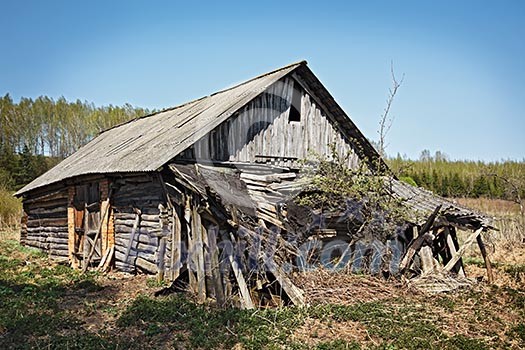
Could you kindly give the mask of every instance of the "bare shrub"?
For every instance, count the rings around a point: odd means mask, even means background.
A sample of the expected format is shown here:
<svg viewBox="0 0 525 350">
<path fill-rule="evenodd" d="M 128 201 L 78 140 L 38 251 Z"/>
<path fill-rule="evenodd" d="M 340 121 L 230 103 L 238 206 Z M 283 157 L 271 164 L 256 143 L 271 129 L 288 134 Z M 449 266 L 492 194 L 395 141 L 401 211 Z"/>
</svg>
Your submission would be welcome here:
<svg viewBox="0 0 525 350">
<path fill-rule="evenodd" d="M 19 225 L 21 213 L 22 208 L 21 201 L 13 196 L 11 192 L 3 188 L 0 188 L 0 230 L 16 229 Z"/>
</svg>

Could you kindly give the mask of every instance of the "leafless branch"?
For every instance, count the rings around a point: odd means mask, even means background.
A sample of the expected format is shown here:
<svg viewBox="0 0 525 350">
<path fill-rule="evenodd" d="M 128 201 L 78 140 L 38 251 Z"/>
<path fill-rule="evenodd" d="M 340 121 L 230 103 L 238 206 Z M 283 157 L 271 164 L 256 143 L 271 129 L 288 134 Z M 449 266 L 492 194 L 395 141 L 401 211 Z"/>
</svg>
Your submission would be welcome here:
<svg viewBox="0 0 525 350">
<path fill-rule="evenodd" d="M 386 137 L 391 128 L 393 122 L 393 118 L 389 118 L 389 113 L 398 90 L 402 83 L 404 79 L 404 73 L 400 81 L 398 81 L 395 75 L 393 62 L 391 62 L 391 72 L 392 86 L 389 90 L 389 94 L 386 102 L 386 106 L 381 116 L 379 125 L 380 127 L 378 131 L 379 135 L 379 151 L 381 155 L 385 155 L 385 150 L 387 146 L 386 141 Z"/>
</svg>

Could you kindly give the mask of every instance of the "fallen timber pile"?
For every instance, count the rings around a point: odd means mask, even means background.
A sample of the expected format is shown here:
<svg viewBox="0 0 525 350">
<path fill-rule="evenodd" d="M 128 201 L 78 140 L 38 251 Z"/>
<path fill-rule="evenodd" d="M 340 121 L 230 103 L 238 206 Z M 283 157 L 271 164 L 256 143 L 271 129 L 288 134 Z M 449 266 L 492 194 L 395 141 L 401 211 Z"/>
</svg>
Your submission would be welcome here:
<svg viewBox="0 0 525 350">
<path fill-rule="evenodd" d="M 348 271 L 388 277 L 404 275 L 410 278 L 429 276 L 452 276 L 466 281 L 461 258 L 466 248 L 476 240 L 487 263 L 489 281 L 491 277 L 490 264 L 480 234 L 492 228 L 483 217 L 430 194 L 420 189 L 415 189 L 392 179 L 387 183 L 392 196 L 400 198 L 416 212 L 413 219 L 398 225 L 387 234 L 364 233 L 360 203 L 350 198 L 336 210 L 323 211 L 298 205 L 294 199 L 305 189 L 306 180 L 288 169 L 265 165 L 208 166 L 201 164 L 178 163 L 169 165 L 170 172 L 164 171 L 160 177 L 167 204 L 159 207 L 158 215 L 144 214 L 139 211 L 117 214 L 115 224 L 125 226 L 131 235 L 139 235 L 137 222 L 141 222 L 140 229 L 149 233 L 135 243 L 149 249 L 150 254 L 137 256 L 138 266 L 151 273 L 157 273 L 159 278 L 174 281 L 173 286 L 183 286 L 192 291 L 202 303 L 210 297 L 220 305 L 247 308 L 284 305 L 301 305 L 309 302 L 309 298 L 296 282 L 305 274 L 320 267 L 329 271 Z M 476 230 L 460 248 L 455 228 Z M 131 256 L 134 251 L 117 242 L 116 254 Z M 366 224 L 372 229 L 383 223 L 379 217 Z M 443 291 L 453 289 L 453 284 L 449 283 L 443 287 L 426 290 Z M 465 282 L 454 285 L 464 287 Z M 158 243 L 150 244 L 152 238 Z"/>
</svg>

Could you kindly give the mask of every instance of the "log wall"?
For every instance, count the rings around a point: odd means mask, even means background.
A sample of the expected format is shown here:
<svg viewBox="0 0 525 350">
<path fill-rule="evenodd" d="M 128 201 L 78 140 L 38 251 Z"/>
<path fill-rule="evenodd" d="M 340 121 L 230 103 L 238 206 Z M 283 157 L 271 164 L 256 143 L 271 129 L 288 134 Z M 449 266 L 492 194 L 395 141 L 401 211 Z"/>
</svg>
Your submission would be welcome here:
<svg viewBox="0 0 525 350">
<path fill-rule="evenodd" d="M 197 142 L 194 146 L 183 153 L 182 158 L 209 159 L 224 161 L 254 162 L 269 163 L 284 166 L 298 166 L 297 161 L 308 157 L 315 153 L 322 155 L 331 155 L 330 145 L 333 144 L 340 155 L 349 154 L 348 161 L 348 166 L 355 169 L 358 165 L 358 157 L 352 148 L 350 141 L 345 139 L 341 133 L 327 115 L 301 87 L 291 78 L 285 78 L 270 87 L 258 97 L 241 109 L 237 115 L 227 120 Z M 290 120 L 290 111 L 294 99 L 298 100 L 296 109 L 300 111 L 300 120 L 296 121 Z M 298 97 L 293 97 L 294 91 Z"/>
<path fill-rule="evenodd" d="M 49 254 L 51 258 L 68 259 L 68 219 L 67 215 L 68 197 L 68 191 L 66 187 L 47 192 L 41 192 L 32 196 L 23 202 L 24 216 L 21 235 L 21 243 L 25 245 L 37 248 Z"/>
<path fill-rule="evenodd" d="M 150 273 L 157 273 L 157 261 L 159 241 L 158 234 L 161 230 L 159 204 L 165 205 L 164 198 L 161 185 L 156 175 L 144 175 L 140 176 L 129 176 L 115 181 L 116 188 L 113 197 L 113 211 L 115 238 L 115 267 L 119 270 L 127 272 L 143 271 Z"/>
</svg>

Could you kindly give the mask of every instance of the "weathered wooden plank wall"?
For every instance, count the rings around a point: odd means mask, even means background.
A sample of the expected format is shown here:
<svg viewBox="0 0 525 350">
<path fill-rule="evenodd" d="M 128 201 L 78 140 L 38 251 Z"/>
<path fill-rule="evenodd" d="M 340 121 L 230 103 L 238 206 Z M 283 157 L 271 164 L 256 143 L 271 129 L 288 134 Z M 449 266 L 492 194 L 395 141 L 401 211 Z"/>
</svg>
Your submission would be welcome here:
<svg viewBox="0 0 525 350">
<path fill-rule="evenodd" d="M 302 88 L 291 78 L 285 78 L 270 87 L 258 97 L 240 110 L 238 114 L 220 125 L 196 143 L 193 148 L 183 153 L 183 157 L 193 157 L 197 159 L 211 159 L 225 161 L 258 162 L 270 161 L 274 164 L 285 166 L 297 166 L 297 160 L 308 158 L 313 153 L 331 155 L 329 144 L 335 144 L 337 152 L 342 155 L 351 154 L 348 158 L 348 167 L 357 168 L 359 160 L 350 143 L 337 129 L 326 114 Z M 300 94 L 300 106 L 296 106 L 301 112 L 300 121 L 290 121 L 289 117 L 294 88 L 296 93 Z"/>
<path fill-rule="evenodd" d="M 139 176 L 130 176 L 116 180 L 117 189 L 113 196 L 115 243 L 115 265 L 118 270 L 132 272 L 138 269 L 151 273 L 157 273 L 158 260 L 157 262 L 159 239 L 156 235 L 162 228 L 159 222 L 159 204 L 165 204 L 161 185 L 156 176 L 144 174 Z M 168 250 L 164 260 L 170 259 L 171 250 Z"/>
<path fill-rule="evenodd" d="M 67 217 L 68 195 L 67 187 L 49 192 L 44 192 L 33 196 L 29 199 L 24 201 L 24 223 L 21 234 L 21 243 L 25 245 L 37 248 L 47 253 L 54 258 L 68 258 L 68 234 Z"/>
</svg>

